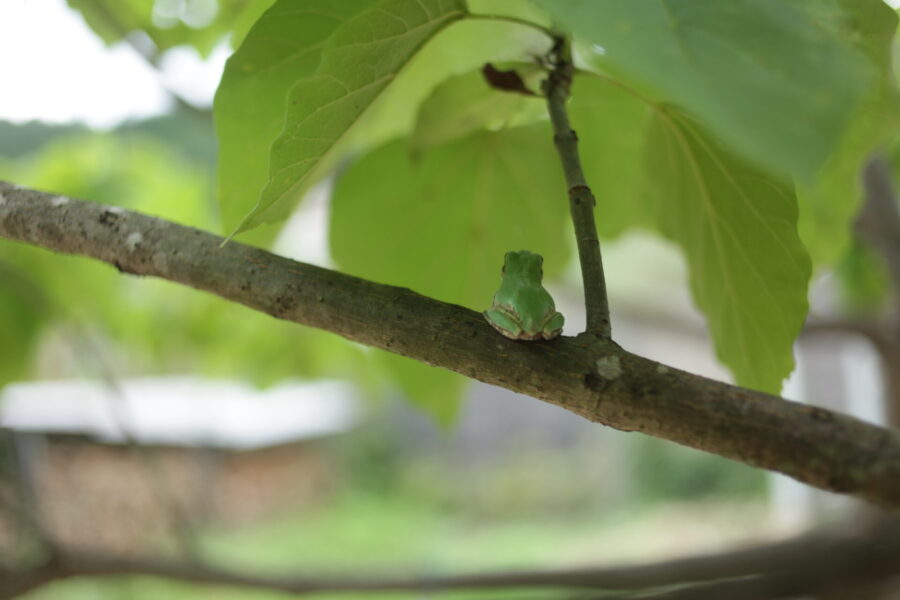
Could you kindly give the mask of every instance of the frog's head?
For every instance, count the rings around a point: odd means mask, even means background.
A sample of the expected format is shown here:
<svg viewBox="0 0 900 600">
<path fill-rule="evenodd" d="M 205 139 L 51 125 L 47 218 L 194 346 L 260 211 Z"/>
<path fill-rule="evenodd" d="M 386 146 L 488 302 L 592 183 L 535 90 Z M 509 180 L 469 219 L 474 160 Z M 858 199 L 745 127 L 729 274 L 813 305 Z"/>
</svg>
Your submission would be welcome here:
<svg viewBox="0 0 900 600">
<path fill-rule="evenodd" d="M 520 251 L 511 251 L 506 253 L 505 257 L 503 270 L 504 274 L 521 277 L 531 281 L 540 282 L 542 278 L 542 265 L 543 259 L 541 255 L 525 250 Z"/>
</svg>

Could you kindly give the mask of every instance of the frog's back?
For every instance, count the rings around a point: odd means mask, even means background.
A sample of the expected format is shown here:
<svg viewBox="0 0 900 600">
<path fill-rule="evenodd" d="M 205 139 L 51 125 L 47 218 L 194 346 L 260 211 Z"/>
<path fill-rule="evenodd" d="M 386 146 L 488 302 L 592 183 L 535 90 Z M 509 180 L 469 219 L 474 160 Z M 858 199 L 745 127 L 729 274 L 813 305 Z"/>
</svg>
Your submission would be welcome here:
<svg viewBox="0 0 900 600">
<path fill-rule="evenodd" d="M 540 285 L 520 287 L 515 294 L 515 306 L 527 306 L 533 309 L 529 311 L 520 311 L 524 313 L 519 315 L 524 329 L 531 331 L 539 330 L 542 326 L 548 314 L 555 312 L 554 302 L 551 295 Z"/>
</svg>

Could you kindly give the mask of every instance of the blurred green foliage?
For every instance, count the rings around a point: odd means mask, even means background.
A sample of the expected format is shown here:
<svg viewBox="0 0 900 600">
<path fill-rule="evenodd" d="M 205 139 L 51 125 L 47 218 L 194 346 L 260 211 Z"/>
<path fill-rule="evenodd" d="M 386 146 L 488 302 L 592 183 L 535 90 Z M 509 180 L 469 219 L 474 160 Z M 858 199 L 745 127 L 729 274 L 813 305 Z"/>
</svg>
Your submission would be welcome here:
<svg viewBox="0 0 900 600">
<path fill-rule="evenodd" d="M 707 453 L 674 444 L 660 439 L 641 436 L 633 455 L 636 496 L 646 502 L 671 501 L 675 499 L 685 500 L 762 497 L 767 489 L 767 474 L 763 471 Z"/>
<path fill-rule="evenodd" d="M 5 275 L 0 300 L 0 319 L 8 323 L 0 331 L 3 336 L 3 378 L 20 378 L 36 347 L 41 329 L 48 331 L 47 340 L 59 339 L 49 334 L 64 328 L 74 355 L 83 335 L 97 335 L 109 344 L 108 353 L 125 374 L 203 372 L 226 376 L 242 376 L 264 385 L 288 377 L 363 373 L 358 350 L 329 334 L 279 322 L 249 309 L 163 281 L 124 276 L 109 266 L 79 258 L 60 256 L 0 239 L 0 264 Z M 24 185 L 98 202 L 127 207 L 189 225 L 205 227 L 216 220 L 217 206 L 212 197 L 210 167 L 149 135 L 134 132 L 118 134 L 83 134 L 55 139 L 36 154 L 0 163 L 0 176 Z M 96 364 L 82 365 L 82 370 L 96 371 Z M 58 376 L 67 373 L 43 373 Z"/>
<path fill-rule="evenodd" d="M 839 286 L 840 301 L 845 312 L 855 315 L 868 315 L 877 314 L 883 309 L 889 296 L 890 284 L 888 273 L 882 258 L 861 241 L 854 240 L 842 256 L 835 269 L 835 273 Z"/>
<path fill-rule="evenodd" d="M 216 144 L 210 115 L 176 106 L 172 113 L 138 121 L 128 121 L 121 124 L 114 130 L 113 135 L 138 133 L 168 147 L 171 152 L 179 154 L 196 166 L 202 166 L 203 170 L 210 173 L 215 169 L 216 153 Z M 91 130 L 82 124 L 48 124 L 37 121 L 20 124 L 0 121 L 0 157 L 10 159 L 36 155 L 48 144 L 60 138 L 91 134 Z"/>
<path fill-rule="evenodd" d="M 80 12 L 86 22 L 100 38 L 110 45 L 141 32 L 154 43 L 154 53 L 160 53 L 177 46 L 190 45 L 204 55 L 211 51 L 226 35 L 230 35 L 234 44 L 239 44 L 248 29 L 275 0 L 67 0 L 70 6 Z"/>
</svg>

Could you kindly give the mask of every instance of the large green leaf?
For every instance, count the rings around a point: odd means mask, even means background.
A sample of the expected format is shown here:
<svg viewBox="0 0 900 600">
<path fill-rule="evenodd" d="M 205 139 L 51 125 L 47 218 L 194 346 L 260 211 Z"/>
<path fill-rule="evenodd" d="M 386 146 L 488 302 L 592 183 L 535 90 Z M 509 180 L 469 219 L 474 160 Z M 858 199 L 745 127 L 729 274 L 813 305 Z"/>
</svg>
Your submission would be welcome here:
<svg viewBox="0 0 900 600">
<path fill-rule="evenodd" d="M 416 53 L 359 119 L 345 134 L 315 171 L 308 174 L 297 196 L 323 175 L 344 156 L 368 150 L 389 140 L 412 131 L 420 103 L 442 82 L 451 76 L 480 68 L 486 62 L 521 60 L 545 53 L 550 43 L 547 37 L 539 31 L 515 23 L 485 20 L 461 20 L 440 31 Z M 227 227 L 231 230 L 257 203 L 268 176 L 267 170 L 261 181 L 255 177 L 251 180 L 219 172 L 230 184 L 221 188 Z M 274 222 L 285 216 L 294 204 L 293 200 L 280 203 L 265 215 L 265 220 Z M 229 163 L 240 168 L 242 141 L 236 136 L 235 159 Z M 250 163 L 259 165 L 269 157 L 260 155 L 259 160 L 252 158 L 255 154 L 248 153 Z M 257 236 L 254 232 L 250 241 L 255 241 Z M 253 133 L 246 128 L 245 135 Z"/>
<path fill-rule="evenodd" d="M 284 127 L 287 94 L 295 83 L 313 74 L 319 64 L 325 43 L 336 28 L 352 16 L 371 6 L 376 0 L 345 0 L 323 7 L 321 0 L 280 0 L 260 18 L 250 31 L 241 46 L 228 61 L 215 100 L 214 108 L 219 147 L 218 178 L 218 195 L 225 230 L 233 232 L 268 181 L 270 148 Z"/>
<path fill-rule="evenodd" d="M 567 202 L 561 170 L 554 160 L 551 131 L 545 123 L 496 132 L 478 132 L 466 138 L 432 150 L 416 161 L 411 160 L 405 141 L 399 140 L 377 149 L 350 167 L 337 182 L 333 198 L 331 236 L 332 255 L 343 270 L 382 282 L 410 287 L 430 296 L 475 308 L 486 308 L 498 284 L 504 253 L 509 250 L 528 249 L 544 255 L 546 272 L 560 272 L 568 255 L 566 218 Z"/>
<path fill-rule="evenodd" d="M 572 125 L 578 136 L 583 168 L 588 182 L 597 200 L 596 211 L 597 228 L 601 236 L 613 237 L 632 227 L 651 224 L 646 198 L 646 179 L 642 161 L 644 140 L 652 111 L 646 102 L 606 79 L 592 75 L 576 76 L 572 89 L 572 97 L 569 108 Z"/>
<path fill-rule="evenodd" d="M 541 31 L 516 23 L 482 19 L 465 19 L 454 23 L 437 34 L 409 63 L 352 129 L 349 142 L 355 150 L 372 148 L 389 140 L 412 132 L 421 111 L 420 106 L 442 84 L 450 77 L 481 69 L 486 62 L 494 63 L 531 61 L 534 56 L 544 56 L 551 46 L 551 40 Z"/>
<path fill-rule="evenodd" d="M 238 231 L 249 229 L 269 219 L 283 217 L 304 188 L 312 171 L 423 45 L 434 35 L 449 24 L 465 15 L 463 0 L 383 0 L 343 24 L 329 39 L 323 51 L 322 60 L 314 76 L 301 79 L 292 88 L 288 97 L 288 110 L 284 130 L 272 148 L 269 181 L 258 204 L 239 227 Z"/>
<path fill-rule="evenodd" d="M 522 20 L 549 28 L 552 24 L 548 15 L 533 3 L 527 0 L 466 0 L 471 14 L 505 17 Z"/>
<path fill-rule="evenodd" d="M 833 265 L 848 248 L 851 230 L 850 223 L 860 204 L 861 196 L 860 174 L 866 160 L 873 150 L 887 143 L 896 136 L 900 125 L 900 105 L 892 65 L 892 43 L 897 29 L 897 17 L 895 12 L 879 0 L 841 0 L 846 18 L 836 21 L 822 21 L 823 25 L 838 31 L 842 37 L 848 39 L 877 66 L 878 75 L 866 92 L 866 97 L 855 114 L 837 150 L 833 153 L 815 183 L 798 185 L 798 196 L 800 200 L 800 234 L 810 252 L 815 264 Z"/>
<path fill-rule="evenodd" d="M 797 208 L 792 188 L 757 170 L 728 151 L 685 116 L 673 109 L 659 108 L 647 134 L 647 175 L 661 231 L 682 246 L 690 269 L 690 287 L 697 305 L 705 314 L 719 359 L 731 369 L 740 385 L 777 393 L 783 380 L 793 369 L 792 345 L 804 321 L 808 308 L 806 296 L 811 264 L 796 232 Z"/>
<path fill-rule="evenodd" d="M 645 132 L 651 113 L 650 106 L 645 101 L 605 78 L 589 74 L 576 77 L 568 107 L 572 123 L 579 136 L 579 146 L 586 175 L 597 199 L 597 219 L 599 232 L 606 237 L 616 236 L 630 227 L 649 224 L 644 188 L 643 151 Z M 546 115 L 544 98 L 498 91 L 488 86 L 479 70 L 450 78 L 440 85 L 421 105 L 411 141 L 414 152 L 461 137 L 480 129 L 495 130 L 503 127 L 535 121 Z M 539 89 L 543 71 L 537 71 L 535 65 L 509 64 L 504 68 L 515 68 L 526 80 L 530 89 Z M 555 164 L 559 157 L 549 154 L 545 159 Z"/>
<path fill-rule="evenodd" d="M 725 142 L 756 163 L 783 175 L 797 175 L 810 181 L 830 153 L 876 71 L 868 59 L 823 23 L 847 18 L 838 0 L 734 0 L 715 2 L 680 0 L 606 0 L 598 3 L 582 0 L 537 0 L 563 26 L 596 45 L 599 63 L 693 114 Z"/>
<path fill-rule="evenodd" d="M 489 87 L 480 69 L 451 77 L 437 87 L 420 107 L 411 139 L 413 151 L 418 152 L 464 136 L 481 129 L 495 130 L 535 120 L 546 113 L 543 98 L 516 93 L 502 92 Z M 507 66 L 515 71 L 524 79 L 532 83 L 531 90 L 539 89 L 539 79 L 535 77 L 542 72 L 536 65 L 518 64 Z"/>
<path fill-rule="evenodd" d="M 569 244 L 566 225 L 567 201 L 562 173 L 555 160 L 550 129 L 545 123 L 495 132 L 483 131 L 429 151 L 417 160 L 411 160 L 405 140 L 396 141 L 373 151 L 350 167 L 337 182 L 333 198 L 331 240 L 333 256 L 343 270 L 379 281 L 406 286 L 434 297 L 480 309 L 487 308 L 498 285 L 505 251 L 526 248 L 543 254 L 546 273 L 560 272 L 567 259 Z M 445 421 L 455 413 L 449 398 L 459 390 L 460 379 L 452 374 L 401 360 L 387 359 L 386 363 L 402 388 L 418 405 Z"/>
</svg>

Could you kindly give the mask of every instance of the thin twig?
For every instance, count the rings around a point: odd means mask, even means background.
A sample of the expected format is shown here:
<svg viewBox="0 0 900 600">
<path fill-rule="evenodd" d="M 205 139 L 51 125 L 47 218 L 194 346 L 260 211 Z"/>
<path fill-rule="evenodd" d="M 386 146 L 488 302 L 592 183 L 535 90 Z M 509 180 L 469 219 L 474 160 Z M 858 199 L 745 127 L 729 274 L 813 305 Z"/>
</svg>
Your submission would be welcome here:
<svg viewBox="0 0 900 600">
<path fill-rule="evenodd" d="M 608 300 L 599 241 L 594 218 L 595 199 L 585 179 L 577 147 L 578 138 L 569 121 L 566 106 L 572 82 L 573 70 L 569 41 L 558 37 L 549 58 L 553 67 L 543 85 L 547 100 L 549 113 L 554 131 L 554 141 L 561 161 L 567 184 L 570 210 L 574 226 L 582 273 L 585 299 L 587 331 L 608 339 L 611 335 L 611 329 Z"/>
</svg>

